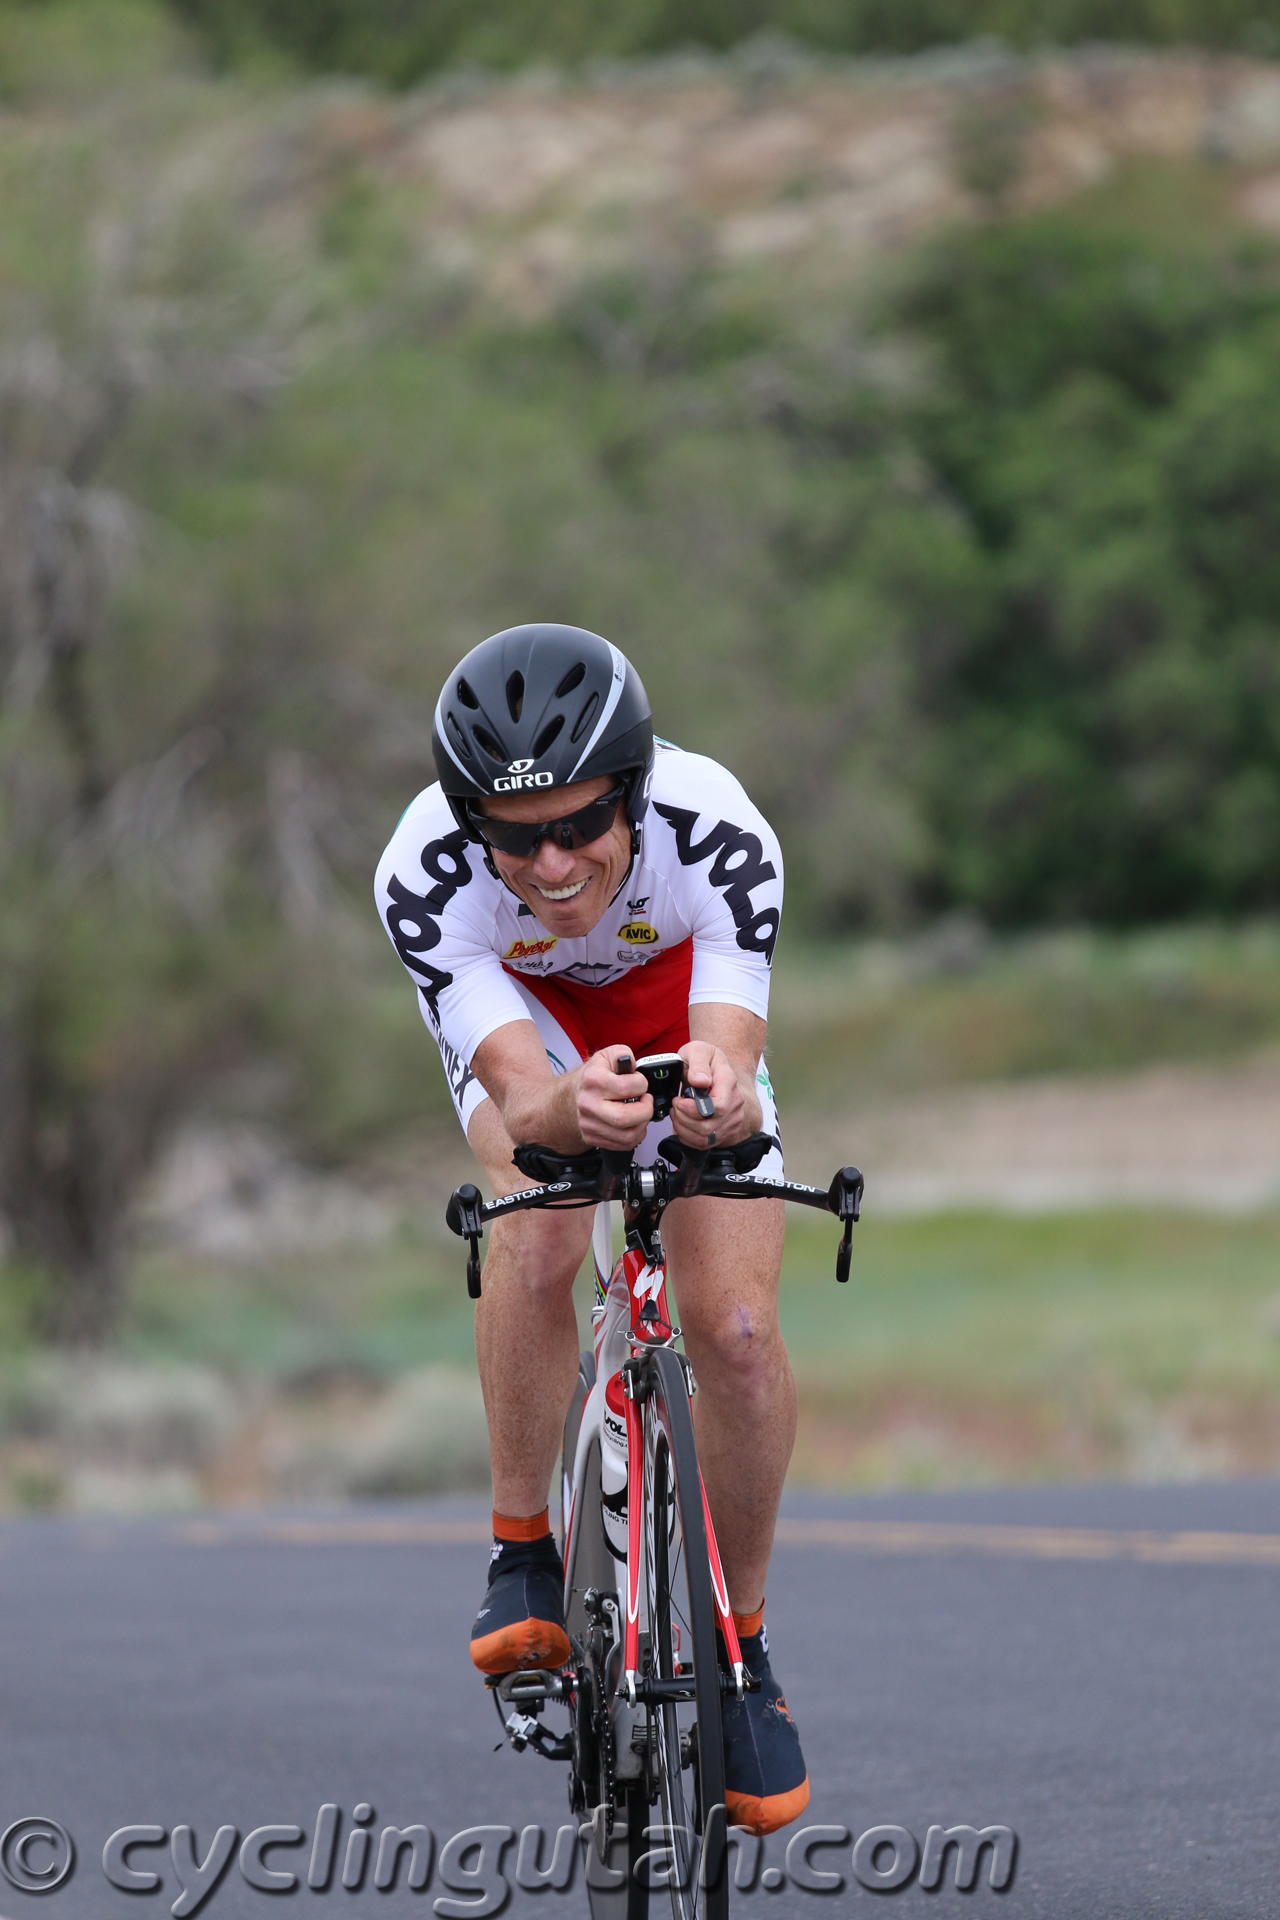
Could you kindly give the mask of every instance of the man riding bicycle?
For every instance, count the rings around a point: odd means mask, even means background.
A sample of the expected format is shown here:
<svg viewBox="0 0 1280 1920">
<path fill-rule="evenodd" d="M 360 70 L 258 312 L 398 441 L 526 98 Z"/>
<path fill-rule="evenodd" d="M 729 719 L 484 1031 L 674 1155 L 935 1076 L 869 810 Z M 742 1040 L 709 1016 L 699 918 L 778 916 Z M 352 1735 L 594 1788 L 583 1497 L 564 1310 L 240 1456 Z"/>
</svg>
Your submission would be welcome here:
<svg viewBox="0 0 1280 1920">
<path fill-rule="evenodd" d="M 763 1061 L 770 967 L 782 903 L 782 858 L 773 832 L 726 769 L 654 738 L 647 695 L 632 665 L 602 637 L 574 627 L 529 624 L 489 637 L 450 674 L 436 708 L 432 744 L 439 780 L 411 803 L 380 862 L 377 905 L 440 1049 L 460 1121 L 496 1195 L 528 1184 L 512 1163 L 513 1144 L 537 1143 L 564 1152 L 634 1148 L 637 1164 L 652 1164 L 668 1127 L 693 1151 L 766 1133 L 774 1142 L 758 1171 L 782 1177 L 782 1155 L 772 1091 Z M 808 1802 L 808 1780 L 797 1732 L 770 1666 L 762 1607 L 776 1516 L 796 1426 L 795 1388 L 777 1319 L 784 1205 L 699 1196 L 670 1211 L 662 1226 L 688 1354 L 697 1376 L 697 1445 L 744 1661 L 762 1687 L 724 1705 L 728 1819 L 765 1834 L 793 1820 Z M 547 1493 L 579 1364 L 572 1286 L 591 1239 L 590 1211 L 517 1212 L 494 1223 L 476 1317 L 477 1353 L 489 1431 L 494 1504 L 490 1582 L 471 1636 L 472 1660 L 487 1674 L 561 1665 L 571 1655 L 563 1618 L 563 1571 L 548 1519 Z M 688 1086 L 711 1093 L 711 1119 L 682 1097 L 658 1126 L 644 1076 L 617 1067 L 659 1050 L 680 1053 Z"/>
</svg>

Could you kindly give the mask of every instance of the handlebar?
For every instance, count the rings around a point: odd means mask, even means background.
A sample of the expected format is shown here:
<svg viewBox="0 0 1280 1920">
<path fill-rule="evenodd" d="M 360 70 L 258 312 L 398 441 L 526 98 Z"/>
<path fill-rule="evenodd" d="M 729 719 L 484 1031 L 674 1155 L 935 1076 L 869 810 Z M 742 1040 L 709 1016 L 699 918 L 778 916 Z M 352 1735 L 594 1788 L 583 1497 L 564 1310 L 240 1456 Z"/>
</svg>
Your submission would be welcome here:
<svg viewBox="0 0 1280 1920">
<path fill-rule="evenodd" d="M 778 1198 L 829 1211 L 845 1226 L 836 1261 L 836 1280 L 846 1282 L 850 1271 L 852 1226 L 859 1219 L 865 1179 L 857 1167 L 841 1167 L 827 1188 L 755 1175 L 754 1169 L 773 1143 L 767 1135 L 757 1135 L 729 1147 L 693 1154 L 673 1136 L 659 1144 L 664 1163 L 635 1167 L 631 1149 L 621 1153 L 595 1149 L 573 1156 L 535 1145 L 516 1147 L 513 1161 L 524 1172 L 542 1183 L 487 1202 L 473 1183 L 464 1183 L 452 1193 L 446 1209 L 446 1225 L 469 1242 L 467 1281 L 470 1297 L 480 1298 L 479 1241 L 487 1224 L 517 1210 L 580 1208 L 619 1198 L 627 1211 L 630 1228 L 649 1257 L 662 1257 L 656 1229 L 662 1213 L 672 1201 L 695 1194 L 744 1199 Z"/>
</svg>

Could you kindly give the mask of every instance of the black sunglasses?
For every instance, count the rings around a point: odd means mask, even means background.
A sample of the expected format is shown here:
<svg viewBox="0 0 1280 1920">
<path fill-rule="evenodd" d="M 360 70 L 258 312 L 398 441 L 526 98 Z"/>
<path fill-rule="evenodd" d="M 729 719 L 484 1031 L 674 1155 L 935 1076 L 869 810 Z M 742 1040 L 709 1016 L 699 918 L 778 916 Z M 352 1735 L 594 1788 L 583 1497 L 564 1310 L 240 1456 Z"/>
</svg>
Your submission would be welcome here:
<svg viewBox="0 0 1280 1920">
<path fill-rule="evenodd" d="M 558 819 L 539 823 L 512 822 L 493 818 L 479 812 L 474 802 L 468 805 L 468 818 L 478 834 L 492 847 L 512 857 L 528 857 L 534 854 L 540 841 L 546 837 L 563 850 L 574 851 L 601 838 L 613 825 L 619 804 L 625 795 L 625 786 L 619 786 L 571 814 Z"/>
</svg>

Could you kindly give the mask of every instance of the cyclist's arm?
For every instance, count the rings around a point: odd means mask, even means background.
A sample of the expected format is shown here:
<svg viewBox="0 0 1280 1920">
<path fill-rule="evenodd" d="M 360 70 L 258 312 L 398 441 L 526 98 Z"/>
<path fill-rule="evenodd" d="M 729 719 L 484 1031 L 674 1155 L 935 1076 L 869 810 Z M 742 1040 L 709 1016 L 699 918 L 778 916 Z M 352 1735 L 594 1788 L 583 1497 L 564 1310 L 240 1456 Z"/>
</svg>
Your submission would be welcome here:
<svg viewBox="0 0 1280 1920">
<path fill-rule="evenodd" d="M 534 1022 L 520 1019 L 496 1029 L 478 1047 L 470 1065 L 498 1109 L 508 1136 L 515 1144 L 538 1143 L 571 1154 L 592 1146 L 621 1149 L 638 1145 L 652 1117 L 652 1104 L 644 1077 L 636 1073 L 621 1077 L 614 1072 L 615 1060 L 628 1049 L 618 1044 L 595 1054 L 573 1071 L 554 1075 Z"/>
<path fill-rule="evenodd" d="M 680 1049 L 691 1086 L 709 1088 L 716 1111 L 713 1119 L 701 1121 L 691 1100 L 678 1099 L 671 1112 L 676 1134 L 689 1147 L 704 1148 L 713 1132 L 717 1146 L 728 1145 L 761 1131 L 763 1114 L 756 1088 L 756 1074 L 767 1033 L 766 1022 L 745 1008 L 725 1003 L 700 1002 L 689 1006 L 690 1042 Z"/>
</svg>

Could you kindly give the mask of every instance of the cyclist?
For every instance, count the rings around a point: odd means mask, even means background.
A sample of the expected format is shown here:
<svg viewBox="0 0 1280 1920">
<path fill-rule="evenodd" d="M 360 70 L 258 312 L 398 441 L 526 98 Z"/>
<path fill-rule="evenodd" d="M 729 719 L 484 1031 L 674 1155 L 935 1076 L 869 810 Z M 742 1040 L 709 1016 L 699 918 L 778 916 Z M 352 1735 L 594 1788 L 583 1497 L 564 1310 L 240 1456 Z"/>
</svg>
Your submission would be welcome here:
<svg viewBox="0 0 1280 1920">
<path fill-rule="evenodd" d="M 450 673 L 436 707 L 432 745 L 439 778 L 409 805 L 377 869 L 377 904 L 441 1054 L 459 1119 L 496 1195 L 528 1184 L 512 1165 L 512 1143 L 540 1143 L 565 1152 L 634 1148 L 638 1164 L 651 1163 L 669 1126 L 691 1150 L 766 1132 L 774 1142 L 759 1171 L 782 1177 L 782 1154 L 771 1084 L 763 1062 L 769 978 L 782 901 L 782 860 L 775 836 L 736 780 L 718 764 L 654 738 L 648 699 L 633 666 L 603 637 L 572 627 L 531 623 L 486 638 Z M 781 1489 L 795 1434 L 795 1389 L 777 1318 L 783 1203 L 697 1197 L 671 1209 L 663 1229 L 687 1349 L 696 1373 L 698 1448 L 744 1660 L 763 1686 L 724 1707 L 728 1818 L 764 1834 L 796 1818 L 810 1793 L 797 1732 L 771 1668 L 763 1619 L 764 1587 Z M 493 1224 L 476 1317 L 477 1352 L 489 1430 L 494 1507 L 489 1585 L 470 1639 L 473 1662 L 490 1675 L 526 1665 L 557 1666 L 570 1656 L 562 1609 L 563 1571 L 548 1519 L 547 1493 L 577 1372 L 579 1342 L 571 1288 L 590 1241 L 592 1213 L 523 1211 Z M 657 1126 L 644 1077 L 617 1065 L 661 1050 L 681 1053 L 690 1086 L 711 1091 L 715 1117 L 703 1121 L 687 1097 Z"/>
</svg>

